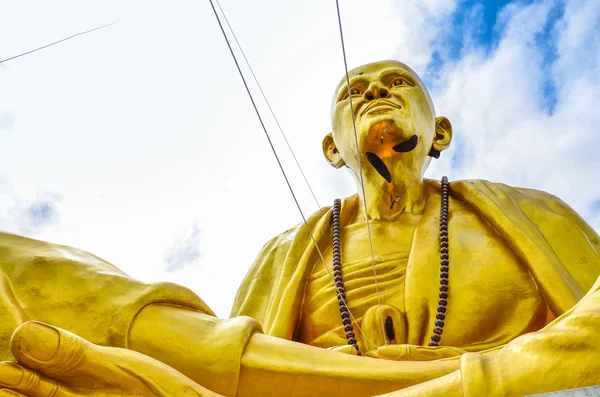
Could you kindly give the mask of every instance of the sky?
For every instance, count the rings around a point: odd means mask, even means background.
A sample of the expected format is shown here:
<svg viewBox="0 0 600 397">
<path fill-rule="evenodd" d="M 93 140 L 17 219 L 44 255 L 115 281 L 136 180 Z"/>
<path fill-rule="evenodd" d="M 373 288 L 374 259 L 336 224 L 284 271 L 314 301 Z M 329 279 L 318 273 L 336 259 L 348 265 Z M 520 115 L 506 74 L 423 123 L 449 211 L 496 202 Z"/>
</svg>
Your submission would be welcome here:
<svg viewBox="0 0 600 397">
<path fill-rule="evenodd" d="M 275 160 L 231 58 L 208 1 L 40 1 L 18 2 L 0 0 L 0 60 L 112 21 L 117 24 L 0 65 L 0 230 L 85 249 L 115 264 L 131 276 L 146 282 L 172 281 L 193 289 L 220 317 L 227 317 L 238 287 L 261 247 L 271 238 L 302 221 Z M 548 191 L 564 200 L 596 229 L 600 231 L 600 111 L 600 2 L 592 0 L 488 1 L 468 0 L 340 0 L 349 68 L 384 59 L 397 59 L 411 66 L 428 85 L 438 114 L 450 118 L 454 132 L 453 144 L 425 173 L 430 179 L 447 175 L 451 180 L 477 178 Z M 333 92 L 344 71 L 334 0 L 305 0 L 300 2 L 221 0 L 221 4 L 321 206 L 330 206 L 334 198 L 352 195 L 357 190 L 348 172 L 331 168 L 321 153 L 321 139 L 330 131 L 329 108 Z M 245 65 L 241 65 L 305 215 L 318 209 Z"/>
</svg>

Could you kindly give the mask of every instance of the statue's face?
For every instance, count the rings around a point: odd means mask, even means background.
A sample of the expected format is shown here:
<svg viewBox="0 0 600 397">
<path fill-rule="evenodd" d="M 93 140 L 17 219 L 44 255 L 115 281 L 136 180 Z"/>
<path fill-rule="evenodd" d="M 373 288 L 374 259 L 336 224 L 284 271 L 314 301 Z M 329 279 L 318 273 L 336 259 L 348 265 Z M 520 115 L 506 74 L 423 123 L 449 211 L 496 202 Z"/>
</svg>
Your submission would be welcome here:
<svg viewBox="0 0 600 397">
<path fill-rule="evenodd" d="M 416 167 L 421 174 L 429 163 L 428 154 L 433 142 L 436 127 L 435 112 L 430 98 L 425 87 L 417 75 L 408 66 L 396 61 L 385 61 L 369 64 L 356 68 L 349 73 L 351 97 L 354 110 L 354 118 L 358 140 L 358 147 L 363 167 L 368 163 L 384 163 L 389 170 L 400 162 L 410 167 Z M 333 141 L 344 163 L 357 172 L 356 145 L 346 78 L 344 77 L 337 88 L 332 106 L 332 115 Z"/>
</svg>

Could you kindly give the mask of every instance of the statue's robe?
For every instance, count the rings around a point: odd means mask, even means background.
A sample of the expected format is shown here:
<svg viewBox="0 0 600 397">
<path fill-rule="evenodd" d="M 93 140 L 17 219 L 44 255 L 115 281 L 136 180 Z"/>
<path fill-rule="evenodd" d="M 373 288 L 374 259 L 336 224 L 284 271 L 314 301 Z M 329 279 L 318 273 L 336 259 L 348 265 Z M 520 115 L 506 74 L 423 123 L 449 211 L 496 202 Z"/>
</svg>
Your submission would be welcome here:
<svg viewBox="0 0 600 397">
<path fill-rule="evenodd" d="M 483 181 L 459 181 L 451 183 L 450 229 L 452 229 L 452 202 L 468 206 L 490 225 L 509 246 L 531 275 L 540 294 L 555 320 L 540 331 L 527 334 L 506 345 L 496 347 L 504 361 L 484 361 L 489 357 L 473 353 L 464 354 L 460 359 L 465 395 L 483 395 L 495 387 L 511 387 L 511 377 L 497 375 L 514 367 L 515 360 L 526 361 L 528 370 L 546 367 L 557 360 L 568 363 L 578 360 L 573 366 L 579 371 L 564 377 L 562 383 L 549 383 L 550 387 L 566 388 L 581 385 L 600 376 L 598 371 L 587 377 L 581 371 L 589 370 L 581 360 L 592 357 L 600 348 L 600 281 L 594 284 L 600 273 L 600 238 L 572 209 L 555 197 L 539 191 L 519 189 Z M 153 303 L 166 303 L 213 315 L 200 298 L 186 288 L 169 283 L 145 284 L 132 279 L 107 262 L 81 250 L 42 242 L 6 233 L 0 233 L 0 360 L 12 359 L 8 342 L 15 328 L 27 320 L 39 320 L 63 328 L 101 345 L 127 347 L 128 332 L 136 316 L 144 307 Z M 306 283 L 319 257 L 305 226 L 299 225 L 275 238 L 265 246 L 240 288 L 231 316 L 247 315 L 258 320 L 267 334 L 293 341 L 299 323 Z M 430 277 L 423 285 L 433 285 L 432 313 L 422 318 L 433 319 L 437 279 L 430 276 L 437 273 L 438 245 L 439 201 L 428 200 L 415 234 L 411 256 L 425 256 L 431 260 L 420 260 L 413 263 L 428 263 L 432 268 L 422 272 Z M 313 215 L 308 222 L 321 249 L 330 244 L 330 211 Z M 232 350 L 243 350 L 248 339 L 222 341 Z M 352 213 L 346 209 L 357 206 L 356 196 L 344 200 L 342 213 Z M 428 192 L 439 192 L 439 183 L 426 181 Z M 541 335 L 547 327 L 564 326 L 560 332 Z M 549 390 L 531 381 L 535 391 Z M 519 297 L 497 296 L 503 300 L 513 300 Z M 526 344 L 508 351 L 516 343 Z M 407 313 L 409 329 L 413 321 Z M 350 222 L 343 214 L 342 223 Z"/>
<path fill-rule="evenodd" d="M 450 235 L 450 280 L 456 259 L 453 253 L 453 202 L 465 203 L 495 230 L 501 239 L 505 241 L 531 275 L 540 294 L 550 309 L 552 319 L 564 313 L 576 304 L 592 286 L 600 274 L 600 236 L 567 205 L 555 196 L 537 190 L 516 188 L 480 180 L 454 181 L 450 185 L 449 223 Z M 304 225 L 300 224 L 276 237 L 266 244 L 243 282 L 234 303 L 231 316 L 247 315 L 258 320 L 267 334 L 286 339 L 293 339 L 300 320 L 301 307 L 305 300 L 304 289 L 314 266 L 320 259 Z M 427 199 L 424 213 L 417 227 L 408 263 L 409 267 L 428 265 L 427 271 L 412 268 L 412 272 L 429 280 L 413 280 L 424 285 L 433 284 L 431 304 L 432 320 L 437 304 L 439 257 L 439 231 L 440 201 Z M 319 212 L 309 218 L 308 223 L 321 250 L 325 251 L 331 243 L 331 210 L 323 214 Z M 342 207 L 341 227 L 346 225 L 355 212 L 358 201 L 356 195 L 344 200 Z M 427 179 L 427 191 L 440 191 L 439 183 Z M 493 299 L 510 300 L 519 298 L 510 296 L 498 296 Z M 408 317 L 408 324 L 419 322 Z M 332 280 L 332 295 L 335 296 Z M 452 296 L 448 300 L 452 306 Z"/>
<path fill-rule="evenodd" d="M 453 301 L 469 299 L 473 311 L 483 310 L 490 301 L 505 306 L 501 312 L 484 313 L 497 329 L 494 338 L 467 341 L 459 348 L 471 352 L 455 358 L 462 374 L 464 395 L 491 395 L 493 391 L 499 395 L 519 395 L 591 385 L 600 384 L 600 367 L 596 358 L 600 351 L 600 240 L 597 233 L 566 204 L 548 193 L 477 180 L 450 183 L 449 227 L 450 231 L 450 293 L 447 319 L 441 344 L 457 335 L 449 335 L 453 317 L 469 317 L 454 310 Z M 236 298 L 231 316 L 250 316 L 258 320 L 267 334 L 290 340 L 300 340 L 304 312 L 303 305 L 312 297 L 306 296 L 307 285 L 314 279 L 313 271 L 321 259 L 303 224 L 281 234 L 266 244 L 244 280 Z M 533 290 L 547 306 L 547 314 L 535 327 L 517 328 L 519 322 L 511 322 L 507 316 L 530 317 L 518 304 L 521 296 L 502 293 L 506 282 L 502 268 L 498 268 L 496 284 L 479 285 L 478 263 L 463 263 L 458 260 L 456 233 L 462 230 L 452 222 L 461 216 L 453 211 L 458 206 L 476 214 L 491 227 L 499 239 L 505 242 L 528 274 Z M 428 198 L 424 212 L 415 231 L 404 282 L 418 285 L 404 301 L 420 302 L 421 309 L 406 307 L 407 343 L 426 345 L 434 324 L 437 305 L 439 276 L 439 246 L 440 184 L 429 179 L 426 183 Z M 315 213 L 307 221 L 321 250 L 325 252 L 331 243 L 331 211 Z M 343 200 L 341 215 L 341 227 L 348 225 L 359 204 L 357 196 Z M 417 347 L 412 350 L 408 346 L 408 351 L 400 355 L 404 359 L 427 359 L 437 356 Z M 453 324 L 452 330 L 459 332 L 489 325 L 467 320 L 463 323 Z M 340 316 L 334 314 L 330 321 L 338 326 L 338 341 L 344 342 Z M 361 294 L 346 287 L 349 306 Z M 464 286 L 460 292 L 453 289 L 453 282 Z M 475 293 L 466 298 L 461 292 L 469 294 L 468 284 Z M 577 302 L 584 315 L 574 313 Z M 331 279 L 330 296 L 335 297 L 335 290 Z M 459 256 L 468 262 L 468 251 Z M 558 371 L 549 376 L 553 364 Z M 358 340 L 362 334 L 355 328 Z"/>
</svg>

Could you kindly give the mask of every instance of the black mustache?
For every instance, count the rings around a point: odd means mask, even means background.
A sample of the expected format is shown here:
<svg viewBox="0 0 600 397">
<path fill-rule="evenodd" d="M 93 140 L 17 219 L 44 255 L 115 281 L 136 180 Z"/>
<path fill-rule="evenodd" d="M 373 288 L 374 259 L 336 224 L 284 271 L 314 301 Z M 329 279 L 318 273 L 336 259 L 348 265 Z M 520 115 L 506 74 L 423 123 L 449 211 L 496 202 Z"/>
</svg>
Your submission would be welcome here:
<svg viewBox="0 0 600 397">
<path fill-rule="evenodd" d="M 366 152 L 366 156 L 368 161 L 383 178 L 390 184 L 392 180 L 390 171 L 381 159 L 381 158 L 374 153 L 370 152 Z M 418 141 L 418 136 L 414 134 L 411 138 L 394 146 L 392 149 L 397 152 L 403 152 L 401 153 L 409 152 L 416 148 Z"/>
<path fill-rule="evenodd" d="M 366 152 L 366 157 L 369 162 L 383 178 L 387 180 L 388 183 L 391 183 L 392 180 L 391 175 L 387 167 L 379 157 L 375 154 L 371 152 Z"/>
<path fill-rule="evenodd" d="M 417 146 L 418 142 L 418 137 L 417 135 L 413 135 L 412 137 L 405 141 L 400 143 L 400 144 L 394 146 L 392 149 L 397 152 L 409 152 L 413 150 Z"/>
</svg>

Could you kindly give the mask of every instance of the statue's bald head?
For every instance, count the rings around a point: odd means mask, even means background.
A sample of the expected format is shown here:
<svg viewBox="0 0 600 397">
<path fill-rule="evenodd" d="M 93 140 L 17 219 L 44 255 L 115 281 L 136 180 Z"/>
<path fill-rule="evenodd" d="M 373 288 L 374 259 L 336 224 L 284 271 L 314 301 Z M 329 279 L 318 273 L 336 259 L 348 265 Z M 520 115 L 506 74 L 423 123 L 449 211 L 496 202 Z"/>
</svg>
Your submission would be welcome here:
<svg viewBox="0 0 600 397">
<path fill-rule="evenodd" d="M 366 171 L 376 169 L 380 176 L 390 181 L 392 169 L 399 166 L 404 170 L 411 170 L 422 174 L 430 162 L 429 153 L 438 154 L 449 146 L 452 134 L 450 122 L 444 117 L 435 118 L 435 109 L 428 91 L 419 77 L 411 68 L 399 61 L 388 60 L 363 65 L 352 70 L 340 80 L 335 92 L 331 108 L 332 132 L 323 140 L 323 148 L 326 157 L 333 166 L 338 167 L 346 165 L 358 174 L 358 166 L 372 165 Z M 365 161 L 357 161 L 357 151 Z M 356 138 L 353 134 L 356 127 Z"/>
</svg>

